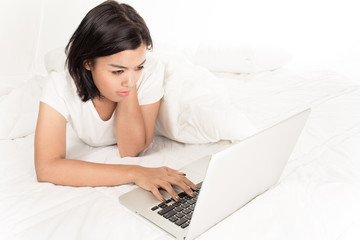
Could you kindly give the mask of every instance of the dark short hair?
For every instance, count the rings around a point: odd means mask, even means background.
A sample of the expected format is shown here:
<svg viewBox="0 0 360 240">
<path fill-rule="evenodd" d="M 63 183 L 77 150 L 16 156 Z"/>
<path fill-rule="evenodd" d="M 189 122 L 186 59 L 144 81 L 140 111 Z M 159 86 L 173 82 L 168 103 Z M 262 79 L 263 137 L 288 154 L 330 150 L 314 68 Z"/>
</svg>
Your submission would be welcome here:
<svg viewBox="0 0 360 240">
<path fill-rule="evenodd" d="M 94 64 L 96 58 L 111 55 L 126 50 L 132 50 L 136 49 L 144 43 L 150 51 L 153 45 L 149 30 L 143 18 L 138 14 L 134 8 L 126 4 L 120 4 L 115 1 L 105 1 L 88 12 L 70 39 L 65 49 L 67 56 L 66 64 L 69 72 L 74 81 L 77 88 L 77 92 L 82 101 L 84 102 L 101 96 L 99 91 L 95 85 L 90 71 L 85 68 L 84 63 Z"/>
</svg>

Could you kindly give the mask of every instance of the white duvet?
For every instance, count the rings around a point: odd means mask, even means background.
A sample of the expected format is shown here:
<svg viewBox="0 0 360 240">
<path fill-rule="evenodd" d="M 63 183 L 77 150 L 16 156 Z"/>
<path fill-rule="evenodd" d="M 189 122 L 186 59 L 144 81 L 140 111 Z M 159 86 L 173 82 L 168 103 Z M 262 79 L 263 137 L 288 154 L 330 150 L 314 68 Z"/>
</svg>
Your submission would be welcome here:
<svg viewBox="0 0 360 240">
<path fill-rule="evenodd" d="M 240 131 L 244 120 L 258 129 L 266 127 L 306 107 L 312 107 L 311 116 L 278 184 L 200 236 L 199 239 L 359 239 L 360 231 L 360 87 L 340 75 L 329 72 L 293 71 L 282 69 L 276 71 L 252 75 L 212 78 L 213 84 L 222 86 L 221 93 L 226 92 L 226 96 L 220 94 L 231 109 L 238 113 Z M 123 207 L 117 200 L 120 195 L 136 187 L 132 185 L 113 187 L 82 188 L 57 186 L 50 183 L 37 183 L 33 162 L 33 132 L 29 135 L 11 140 L 0 140 L 0 239 L 173 239 L 170 235 Z M 191 127 L 186 121 L 194 115 L 193 110 L 180 105 L 185 116 L 177 115 L 173 136 L 188 139 L 199 137 L 209 143 L 195 144 L 186 144 L 158 135 L 148 149 L 136 158 L 119 158 L 116 147 L 93 148 L 81 143 L 69 127 L 67 145 L 69 157 L 112 164 L 117 163 L 134 163 L 146 166 L 167 166 L 179 169 L 186 164 L 203 156 L 220 150 L 231 144 L 229 140 L 211 143 L 213 139 L 208 137 L 209 132 L 193 135 L 189 134 L 206 128 Z M 232 112 L 224 111 L 222 117 L 232 116 Z M 178 91 L 168 85 L 165 91 Z M 214 135 L 214 140 L 221 136 L 231 136 L 226 134 Z M 170 102 L 172 96 L 168 95 L 163 100 Z M 215 120 L 213 126 L 220 126 Z M 212 106 L 226 106 L 221 104 Z"/>
</svg>

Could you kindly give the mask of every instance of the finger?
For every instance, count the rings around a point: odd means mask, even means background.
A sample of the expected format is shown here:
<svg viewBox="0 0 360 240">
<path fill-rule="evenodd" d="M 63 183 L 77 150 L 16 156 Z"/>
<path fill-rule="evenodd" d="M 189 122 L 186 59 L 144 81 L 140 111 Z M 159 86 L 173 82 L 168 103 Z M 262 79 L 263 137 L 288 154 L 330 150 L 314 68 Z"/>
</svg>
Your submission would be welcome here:
<svg viewBox="0 0 360 240">
<path fill-rule="evenodd" d="M 174 177 L 170 180 L 172 184 L 177 186 L 181 188 L 185 193 L 192 197 L 195 197 L 195 195 L 191 188 L 185 181 L 186 180 L 188 181 L 186 182 L 192 183 L 189 180 L 184 177 Z"/>
<path fill-rule="evenodd" d="M 176 175 L 172 175 L 172 177 L 177 178 L 175 179 L 180 180 L 183 182 L 192 189 L 195 190 L 199 190 L 194 183 L 184 176 L 181 176 L 180 179 L 178 178 L 180 177 Z M 175 183 L 176 185 L 176 182 Z"/>
<path fill-rule="evenodd" d="M 154 188 L 153 186 L 150 190 L 157 199 L 162 202 L 165 202 L 165 199 L 160 192 L 158 188 L 154 186 Z"/>
<path fill-rule="evenodd" d="M 169 182 L 164 182 L 159 186 L 166 190 L 175 201 L 179 201 L 180 199 L 178 195 L 175 191 L 172 186 Z"/>
<path fill-rule="evenodd" d="M 177 170 L 170 168 L 166 167 L 168 172 L 178 174 L 179 175 L 186 176 L 186 174 Z"/>
<path fill-rule="evenodd" d="M 195 197 L 195 195 L 191 188 L 192 187 L 190 187 L 186 184 L 183 182 L 177 182 L 176 185 L 182 189 L 186 194 L 192 197 Z"/>
<path fill-rule="evenodd" d="M 189 178 L 184 177 L 184 180 L 183 180 L 191 189 L 195 190 L 199 190 L 193 182 L 188 179 Z"/>
</svg>

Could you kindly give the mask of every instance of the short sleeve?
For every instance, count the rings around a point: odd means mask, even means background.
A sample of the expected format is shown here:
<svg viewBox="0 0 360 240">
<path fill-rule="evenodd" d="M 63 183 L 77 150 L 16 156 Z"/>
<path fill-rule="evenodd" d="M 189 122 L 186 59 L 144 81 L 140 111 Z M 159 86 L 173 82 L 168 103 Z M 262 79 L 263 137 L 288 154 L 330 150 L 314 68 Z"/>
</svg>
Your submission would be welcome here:
<svg viewBox="0 0 360 240">
<path fill-rule="evenodd" d="M 144 68 L 143 73 L 140 78 L 137 84 L 138 96 L 139 105 L 145 105 L 154 103 L 158 101 L 163 97 L 164 93 L 163 85 L 164 75 L 164 66 L 161 62 L 156 59 L 152 58 L 148 58 Z"/>
<path fill-rule="evenodd" d="M 69 117 L 69 112 L 66 106 L 65 98 L 66 84 L 67 81 L 65 75 L 54 72 L 50 74 L 50 77 L 47 82 L 43 89 L 41 98 L 40 99 L 41 102 L 45 103 L 53 108 L 66 118 L 65 119 L 68 121 Z"/>
</svg>

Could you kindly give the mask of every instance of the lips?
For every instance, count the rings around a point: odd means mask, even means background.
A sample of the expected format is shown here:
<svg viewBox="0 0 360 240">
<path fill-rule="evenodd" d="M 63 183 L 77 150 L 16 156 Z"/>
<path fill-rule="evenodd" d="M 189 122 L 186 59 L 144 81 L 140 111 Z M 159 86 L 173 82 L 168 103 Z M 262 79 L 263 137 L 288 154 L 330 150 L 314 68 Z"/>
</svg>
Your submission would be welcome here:
<svg viewBox="0 0 360 240">
<path fill-rule="evenodd" d="M 128 96 L 130 92 L 128 91 L 121 91 L 123 92 L 117 91 L 116 94 L 120 96 L 124 97 Z"/>
</svg>

